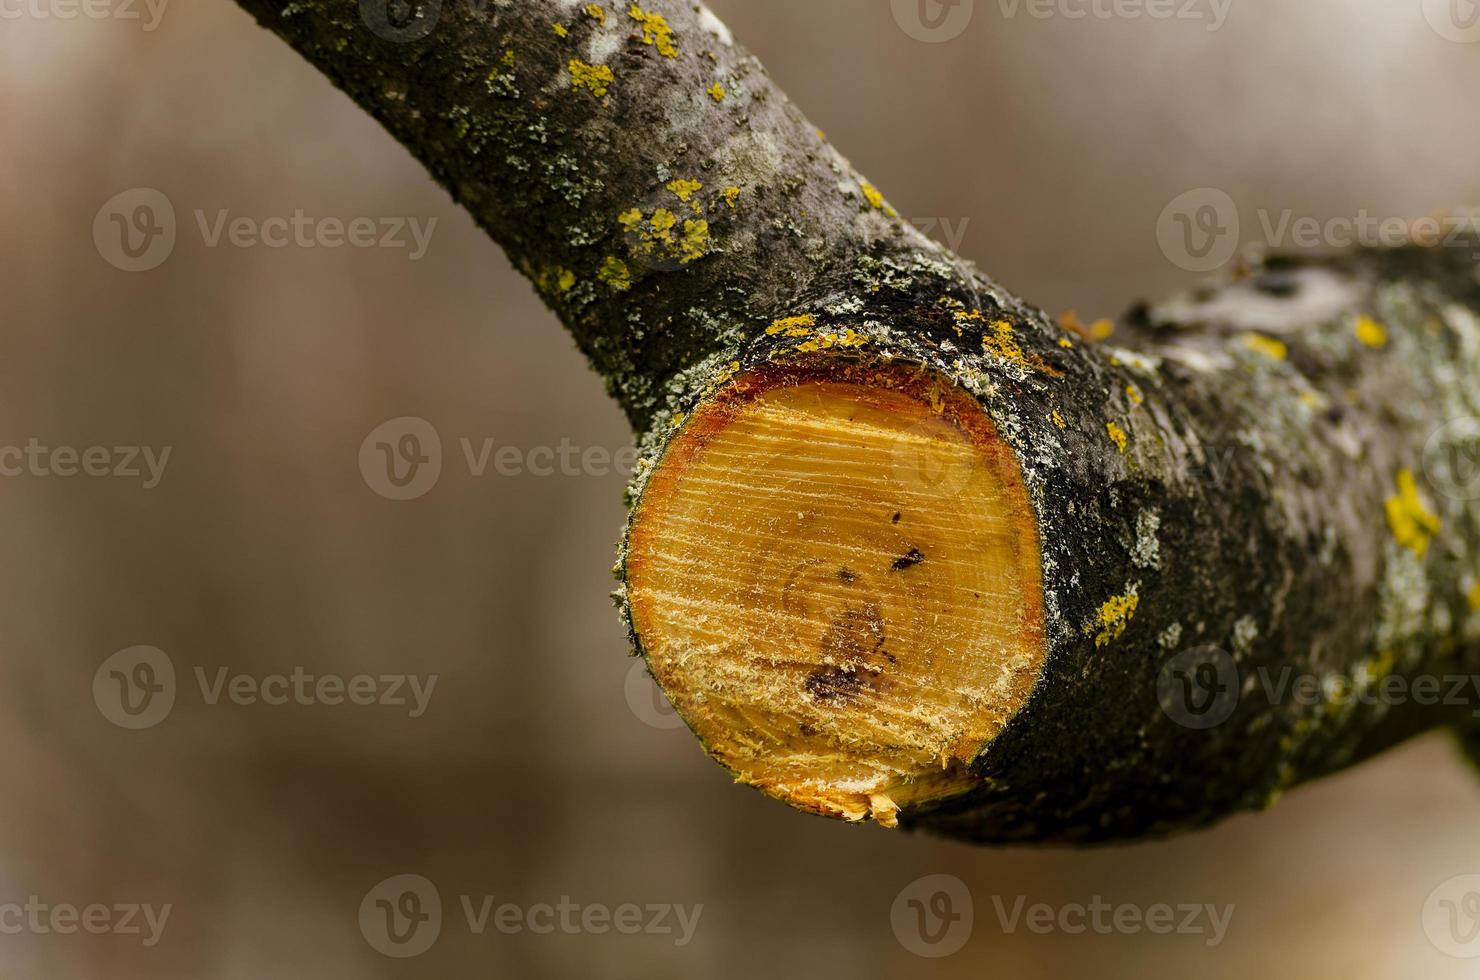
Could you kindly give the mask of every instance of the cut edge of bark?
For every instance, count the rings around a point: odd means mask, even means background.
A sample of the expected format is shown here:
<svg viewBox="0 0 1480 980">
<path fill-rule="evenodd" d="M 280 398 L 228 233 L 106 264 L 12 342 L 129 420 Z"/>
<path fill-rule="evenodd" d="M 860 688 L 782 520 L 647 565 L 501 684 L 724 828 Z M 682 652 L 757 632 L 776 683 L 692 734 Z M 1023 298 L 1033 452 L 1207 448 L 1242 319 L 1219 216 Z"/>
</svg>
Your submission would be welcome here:
<svg viewBox="0 0 1480 980">
<path fill-rule="evenodd" d="M 682 421 L 644 489 L 630 528 L 626 570 L 634 634 L 659 685 L 705 746 L 737 779 L 803 810 L 894 827 L 902 810 L 962 794 L 980 783 L 970 764 L 1026 703 L 1046 659 L 1040 549 L 1037 526 L 1018 462 L 976 398 L 941 374 L 922 366 L 816 355 L 739 374 Z"/>
</svg>

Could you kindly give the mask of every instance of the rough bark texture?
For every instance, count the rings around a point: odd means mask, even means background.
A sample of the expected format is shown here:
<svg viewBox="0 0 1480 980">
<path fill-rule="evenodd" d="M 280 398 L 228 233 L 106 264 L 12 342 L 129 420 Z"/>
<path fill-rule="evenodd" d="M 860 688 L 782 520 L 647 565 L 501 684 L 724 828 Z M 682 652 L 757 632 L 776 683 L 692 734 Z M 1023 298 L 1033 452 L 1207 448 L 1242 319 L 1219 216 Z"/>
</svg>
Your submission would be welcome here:
<svg viewBox="0 0 1480 980">
<path fill-rule="evenodd" d="M 928 256 L 941 280 L 962 278 L 954 259 L 899 218 L 777 89 L 757 60 L 733 42 L 725 25 L 700 5 L 666 0 L 638 5 L 547 0 L 388 0 L 336 0 L 240 0 L 240 5 L 310 60 L 402 142 L 502 246 L 560 316 L 639 430 L 684 400 L 684 374 L 732 359 L 779 311 L 857 296 L 860 269 L 884 279 Z"/>
<path fill-rule="evenodd" d="M 391 26 L 349 0 L 239 0 L 262 24 L 288 40 L 412 150 L 534 281 L 623 405 L 644 442 L 633 502 L 686 413 L 736 373 L 775 358 L 887 359 L 936 369 L 976 396 L 1018 456 L 1037 516 L 1044 566 L 1047 666 L 1028 704 L 973 764 L 981 785 L 965 796 L 899 815 L 900 823 L 981 841 L 1097 841 L 1185 829 L 1273 801 L 1285 787 L 1348 765 L 1420 730 L 1469 717 L 1475 703 L 1433 707 L 1376 696 L 1301 698 L 1268 690 L 1286 668 L 1375 695 L 1384 683 L 1475 672 L 1480 638 L 1480 516 L 1456 466 L 1475 431 L 1445 423 L 1480 414 L 1480 293 L 1471 249 L 1418 247 L 1332 258 L 1257 262 L 1197 294 L 1130 315 L 1097 344 L 1015 299 L 907 225 L 796 111 L 714 17 L 696 3 L 499 2 L 425 4 Z M 1179 664 L 1233 672 L 1243 696 L 1214 709 L 1228 718 L 1208 728 L 1176 705 Z"/>
</svg>

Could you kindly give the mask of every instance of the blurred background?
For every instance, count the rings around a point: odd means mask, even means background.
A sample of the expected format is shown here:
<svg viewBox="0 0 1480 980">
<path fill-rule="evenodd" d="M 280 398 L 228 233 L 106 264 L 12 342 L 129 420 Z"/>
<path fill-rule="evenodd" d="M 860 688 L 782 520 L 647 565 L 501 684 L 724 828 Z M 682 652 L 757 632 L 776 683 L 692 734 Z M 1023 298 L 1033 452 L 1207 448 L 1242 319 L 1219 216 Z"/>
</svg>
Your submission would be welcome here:
<svg viewBox="0 0 1480 980">
<path fill-rule="evenodd" d="M 728 782 L 634 668 L 608 595 L 625 476 L 599 459 L 629 445 L 623 419 L 555 321 L 503 256 L 371 119 L 227 0 L 110 0 L 86 17 L 68 0 L 12 0 L 0 15 L 0 447 L 38 447 L 0 481 L 0 903 L 109 907 L 109 928 L 65 934 L 0 914 L 0 978 L 675 977 L 1246 977 L 1260 970 L 1307 978 L 1472 977 L 1477 967 L 1430 942 L 1425 899 L 1452 876 L 1480 871 L 1480 783 L 1436 736 L 1286 798 L 1272 810 L 1169 842 L 1083 852 L 984 849 L 810 818 Z M 1188 189 L 1218 187 L 1237 203 L 1245 245 L 1264 239 L 1262 215 L 1411 217 L 1480 200 L 1480 131 L 1473 123 L 1480 45 L 1465 43 L 1465 0 L 1177 0 L 1174 16 L 1095 17 L 1091 3 L 901 0 L 714 0 L 713 6 L 833 141 L 906 213 L 1031 302 L 1096 318 L 1197 281 L 1157 248 L 1158 216 Z M 474 906 L 703 904 L 693 935 L 474 931 L 461 896 Z M 1226 934 L 1037 934 L 1002 920 L 1022 896 L 1028 904 L 1233 905 Z M 219 217 L 288 218 L 436 221 L 426 247 L 279 247 L 209 243 Z M 438 675 L 425 704 L 267 704 L 211 692 L 219 679 L 294 673 L 315 677 Z M 385 957 L 372 943 L 379 883 L 408 873 L 434 884 L 444 908 L 440 936 L 416 958 Z M 406 501 L 360 464 L 366 439 L 387 421 L 410 417 L 423 451 L 441 441 L 441 467 Z M 165 258 L 118 255 L 105 202 L 142 187 L 160 192 L 175 210 L 177 237 Z M 946 948 L 921 944 L 898 908 L 938 873 L 958 878 L 975 903 Z M 109 692 L 121 677 L 167 686 L 174 701 L 141 718 Z M 129 934 L 114 906 L 171 907 L 163 929 Z M 594 453 L 572 471 L 537 454 L 563 445 Z M 84 458 L 106 476 L 60 476 Z"/>
</svg>

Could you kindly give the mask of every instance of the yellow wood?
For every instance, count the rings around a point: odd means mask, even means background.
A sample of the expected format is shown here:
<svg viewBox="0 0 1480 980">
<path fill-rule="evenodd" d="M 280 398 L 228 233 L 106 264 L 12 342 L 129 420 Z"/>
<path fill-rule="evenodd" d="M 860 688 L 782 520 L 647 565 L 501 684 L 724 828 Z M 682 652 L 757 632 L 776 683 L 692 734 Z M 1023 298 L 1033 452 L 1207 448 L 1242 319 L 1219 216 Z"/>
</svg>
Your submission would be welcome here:
<svg viewBox="0 0 1480 980">
<path fill-rule="evenodd" d="M 1017 464 L 974 399 L 936 376 L 899 368 L 871 368 L 841 362 L 807 369 L 769 369 L 742 377 L 685 423 L 644 491 L 630 539 L 627 570 L 635 628 L 656 679 L 709 750 L 741 780 L 803 809 L 892 826 L 900 807 L 961 791 L 975 782 L 966 765 L 1022 706 L 1043 664 L 1042 591 L 1036 528 Z"/>
</svg>

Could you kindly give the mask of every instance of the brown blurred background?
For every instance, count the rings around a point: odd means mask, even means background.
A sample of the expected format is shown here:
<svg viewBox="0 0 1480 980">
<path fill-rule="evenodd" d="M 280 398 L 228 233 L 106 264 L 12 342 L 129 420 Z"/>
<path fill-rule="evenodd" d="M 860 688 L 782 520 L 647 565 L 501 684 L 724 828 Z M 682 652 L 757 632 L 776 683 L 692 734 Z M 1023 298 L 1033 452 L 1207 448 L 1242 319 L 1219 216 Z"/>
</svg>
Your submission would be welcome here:
<svg viewBox="0 0 1480 980">
<path fill-rule="evenodd" d="M 659 708 L 630 660 L 608 596 L 623 476 L 473 476 L 460 446 L 620 448 L 629 442 L 622 418 L 555 321 L 500 253 L 372 120 L 226 0 L 174 0 L 160 16 L 61 19 L 69 0 L 8 0 L 0 8 L 0 446 L 173 446 L 163 480 L 22 475 L 0 478 L 0 772 L 0 902 L 171 904 L 159 943 L 126 934 L 0 933 L 0 978 L 568 977 L 1249 977 L 1475 977 L 1476 963 L 1447 957 L 1425 937 L 1424 899 L 1450 876 L 1480 871 L 1480 783 L 1436 737 L 1288 798 L 1271 811 L 1173 842 L 1087 852 L 986 850 L 809 818 L 735 786 Z M 980 0 L 957 37 L 931 44 L 889 0 L 714 0 L 713 6 L 816 122 L 899 206 L 1028 300 L 1097 317 L 1195 281 L 1157 251 L 1157 215 L 1180 192 L 1210 185 L 1232 194 L 1255 241 L 1260 208 L 1311 216 L 1411 216 L 1480 200 L 1480 131 L 1473 123 L 1480 50 L 1432 30 L 1419 0 L 1233 0 L 1218 31 L 1208 1 L 1190 19 L 1004 16 L 1009 0 Z M 703 903 L 692 943 L 667 935 L 471 933 L 458 895 L 518 904 Z M 395 706 L 206 703 L 193 673 L 438 674 L 424 715 Z M 194 214 L 235 215 L 437 219 L 426 256 L 412 262 L 406 249 L 206 246 Z M 1032 903 L 1233 904 L 1227 938 L 1005 931 L 991 898 Z M 360 902 L 379 881 L 409 872 L 435 882 L 445 907 L 441 938 L 419 958 L 385 958 L 361 934 Z M 104 201 L 138 186 L 161 190 L 177 212 L 178 243 L 158 269 L 133 274 L 111 266 L 93 242 L 93 221 Z M 157 726 L 129 731 L 111 722 L 92 694 L 93 675 L 112 653 L 138 644 L 164 650 L 178 675 L 175 707 Z M 443 441 L 441 479 L 419 500 L 395 502 L 375 493 L 358 466 L 361 443 L 383 421 L 425 418 Z M 936 960 L 911 954 L 890 916 L 901 889 L 936 872 L 958 876 L 975 898 L 974 926 L 964 950 Z"/>
</svg>

